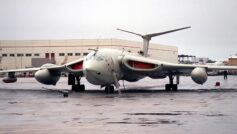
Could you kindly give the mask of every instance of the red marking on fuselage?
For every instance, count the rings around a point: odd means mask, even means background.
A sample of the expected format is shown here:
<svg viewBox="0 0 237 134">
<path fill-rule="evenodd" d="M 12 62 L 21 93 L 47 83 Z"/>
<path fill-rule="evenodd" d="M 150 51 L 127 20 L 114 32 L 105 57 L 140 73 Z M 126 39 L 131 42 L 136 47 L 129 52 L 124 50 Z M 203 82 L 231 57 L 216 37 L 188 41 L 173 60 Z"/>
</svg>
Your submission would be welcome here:
<svg viewBox="0 0 237 134">
<path fill-rule="evenodd" d="M 82 62 L 76 63 L 72 65 L 71 64 L 71 69 L 76 70 L 81 70 L 83 67 L 83 60 Z"/>
<path fill-rule="evenodd" d="M 155 68 L 155 64 L 148 63 L 136 61 L 129 61 L 129 63 L 128 61 L 129 65 L 135 68 L 140 69 L 151 69 Z"/>
</svg>

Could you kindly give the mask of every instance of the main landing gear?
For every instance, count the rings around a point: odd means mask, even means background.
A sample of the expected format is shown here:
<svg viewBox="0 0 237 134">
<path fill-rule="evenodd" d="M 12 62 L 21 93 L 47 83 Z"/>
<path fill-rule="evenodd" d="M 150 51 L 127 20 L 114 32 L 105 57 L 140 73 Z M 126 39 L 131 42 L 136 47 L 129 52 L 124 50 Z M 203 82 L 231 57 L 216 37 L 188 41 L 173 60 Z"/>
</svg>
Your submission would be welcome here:
<svg viewBox="0 0 237 134">
<path fill-rule="evenodd" d="M 110 94 L 110 93 L 114 93 L 114 86 L 112 85 L 108 85 L 110 86 L 105 86 L 105 93 Z"/>
<path fill-rule="evenodd" d="M 78 92 L 82 92 L 85 91 L 85 85 L 81 84 L 80 85 L 80 81 L 81 77 L 79 75 L 69 74 L 68 77 L 68 85 L 72 85 L 72 91 Z"/>
<path fill-rule="evenodd" d="M 176 83 L 175 85 L 173 81 L 175 76 L 173 73 L 169 73 L 168 75 L 169 79 L 169 84 L 166 84 L 165 86 L 165 90 L 168 91 L 177 91 L 178 89 L 179 79 L 179 75 L 176 75 Z"/>
</svg>

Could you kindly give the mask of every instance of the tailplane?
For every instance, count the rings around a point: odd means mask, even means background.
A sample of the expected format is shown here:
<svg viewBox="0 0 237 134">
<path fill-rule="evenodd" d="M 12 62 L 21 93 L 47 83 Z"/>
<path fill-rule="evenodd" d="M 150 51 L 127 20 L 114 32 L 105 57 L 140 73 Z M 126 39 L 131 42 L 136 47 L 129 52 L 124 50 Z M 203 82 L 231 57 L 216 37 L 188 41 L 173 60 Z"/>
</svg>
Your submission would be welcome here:
<svg viewBox="0 0 237 134">
<path fill-rule="evenodd" d="M 149 34 L 145 34 L 145 35 L 129 31 L 121 29 L 118 28 L 117 30 L 129 33 L 142 37 L 143 41 L 143 48 L 141 52 L 140 52 L 143 56 L 147 57 L 148 56 L 148 52 L 149 42 L 150 41 L 152 37 L 154 37 L 170 33 L 186 29 L 190 28 L 192 27 L 183 27 L 185 28 L 181 28 L 167 31 L 163 32 Z"/>
</svg>

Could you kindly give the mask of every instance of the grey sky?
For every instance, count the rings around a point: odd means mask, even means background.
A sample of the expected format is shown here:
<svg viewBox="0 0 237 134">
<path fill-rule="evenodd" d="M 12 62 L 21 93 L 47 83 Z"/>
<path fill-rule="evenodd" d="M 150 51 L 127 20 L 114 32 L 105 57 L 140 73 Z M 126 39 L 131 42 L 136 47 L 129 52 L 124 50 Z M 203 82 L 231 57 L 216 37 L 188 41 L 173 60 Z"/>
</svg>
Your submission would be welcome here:
<svg viewBox="0 0 237 134">
<path fill-rule="evenodd" d="M 171 45 L 179 46 L 179 53 L 191 54 L 203 57 L 209 57 L 215 60 L 223 60 L 228 58 L 229 56 L 237 53 L 237 14 L 237 0 L 0 0 L 0 40 L 17 39 L 70 39 L 93 38 L 117 38 L 141 41 L 141 39 L 133 35 L 116 31 L 117 27 L 141 33 L 150 33 L 163 31 L 188 26 L 193 26 L 190 29 L 154 38 L 150 42 Z"/>
</svg>

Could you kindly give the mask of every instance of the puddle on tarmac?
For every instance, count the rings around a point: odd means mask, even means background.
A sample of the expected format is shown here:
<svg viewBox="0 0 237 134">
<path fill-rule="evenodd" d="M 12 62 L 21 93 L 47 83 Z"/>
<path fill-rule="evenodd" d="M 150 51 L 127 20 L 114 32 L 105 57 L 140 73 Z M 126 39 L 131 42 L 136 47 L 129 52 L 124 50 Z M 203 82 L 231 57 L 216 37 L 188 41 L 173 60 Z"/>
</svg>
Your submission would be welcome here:
<svg viewBox="0 0 237 134">
<path fill-rule="evenodd" d="M 25 102 L 20 102 L 15 101 L 11 102 L 7 102 L 10 104 L 15 104 L 19 103 L 23 103 Z"/>
<path fill-rule="evenodd" d="M 22 113 L 7 113 L 10 115 L 19 115 L 20 116 L 25 114 Z"/>
<path fill-rule="evenodd" d="M 131 124 L 146 125 L 150 125 L 165 124 L 178 124 L 176 120 L 162 119 L 160 119 L 156 121 L 145 120 L 135 121 L 125 121 L 111 122 L 105 122 L 108 124 Z"/>
<path fill-rule="evenodd" d="M 222 114 L 218 113 L 220 114 L 202 114 L 200 115 L 211 117 L 217 117 L 226 116 L 228 115 Z"/>
<path fill-rule="evenodd" d="M 159 115 L 163 116 L 167 115 L 172 116 L 182 115 L 182 113 L 125 113 L 128 115 Z"/>
</svg>

